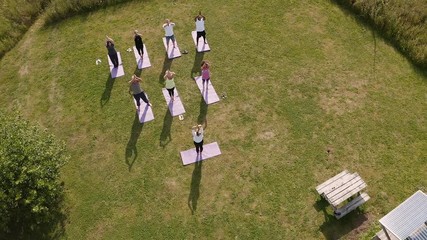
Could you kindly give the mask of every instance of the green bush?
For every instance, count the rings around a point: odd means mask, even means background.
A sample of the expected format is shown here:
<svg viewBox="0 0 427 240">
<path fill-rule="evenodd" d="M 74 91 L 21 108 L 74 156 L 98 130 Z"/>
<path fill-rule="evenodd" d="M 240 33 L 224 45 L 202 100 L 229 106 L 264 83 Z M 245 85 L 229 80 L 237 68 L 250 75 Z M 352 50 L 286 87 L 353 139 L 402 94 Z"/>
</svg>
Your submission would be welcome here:
<svg viewBox="0 0 427 240">
<path fill-rule="evenodd" d="M 390 40 L 406 55 L 416 64 L 427 68 L 427 1 L 423 0 L 338 0 L 334 0 L 340 4 L 343 4 L 349 7 L 357 13 L 372 22 L 374 26 Z"/>
<path fill-rule="evenodd" d="M 0 112 L 0 225 L 0 239 L 50 238 L 56 233 L 64 218 L 61 207 L 63 196 L 63 184 L 59 182 L 60 167 L 66 162 L 65 146 L 45 131 L 31 125 L 20 117 L 8 116 Z"/>
</svg>

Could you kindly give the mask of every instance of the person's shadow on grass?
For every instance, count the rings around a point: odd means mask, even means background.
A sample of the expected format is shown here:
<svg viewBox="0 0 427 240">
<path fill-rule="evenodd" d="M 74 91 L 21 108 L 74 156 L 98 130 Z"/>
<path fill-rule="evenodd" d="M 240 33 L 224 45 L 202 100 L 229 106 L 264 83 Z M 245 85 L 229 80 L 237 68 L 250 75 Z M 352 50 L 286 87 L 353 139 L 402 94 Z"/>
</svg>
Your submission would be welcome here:
<svg viewBox="0 0 427 240">
<path fill-rule="evenodd" d="M 201 97 L 200 106 L 200 110 L 197 122 L 200 124 L 204 123 L 206 120 L 206 118 L 208 110 L 208 106 L 205 102 L 203 97 Z"/>
<path fill-rule="evenodd" d="M 105 89 L 101 97 L 100 102 L 102 108 L 105 104 L 107 104 L 110 98 L 111 93 L 115 80 L 115 78 L 112 78 L 110 72 L 109 74 L 105 85 Z"/>
<path fill-rule="evenodd" d="M 134 71 L 134 73 L 137 77 L 141 77 L 142 69 L 138 69 L 138 67 L 137 65 Z"/>
<path fill-rule="evenodd" d="M 201 63 L 203 59 L 204 55 L 204 52 L 196 52 L 194 61 L 192 70 L 191 71 L 190 77 L 193 79 L 194 79 L 194 77 L 202 75 L 201 74 Z"/>
<path fill-rule="evenodd" d="M 125 161 L 128 166 L 129 171 L 131 171 L 131 169 L 138 155 L 137 149 L 136 146 L 137 142 L 143 128 L 144 124 L 139 122 L 139 117 L 137 113 L 136 112 L 135 116 L 131 130 L 131 134 L 125 150 Z"/>
<path fill-rule="evenodd" d="M 160 146 L 164 148 L 167 144 L 171 142 L 171 127 L 173 118 L 172 117 L 167 108 L 164 118 L 164 121 L 162 131 L 160 137 Z"/>
<path fill-rule="evenodd" d="M 198 160 L 195 164 L 194 170 L 193 170 L 190 188 L 190 193 L 188 199 L 188 207 L 190 208 L 192 215 L 197 209 L 197 204 L 200 194 L 200 184 L 202 176 L 202 162 Z"/>
<path fill-rule="evenodd" d="M 173 60 L 174 59 L 169 59 L 167 54 L 165 52 L 165 59 L 164 57 L 163 67 L 161 72 L 159 76 L 159 82 L 162 86 L 164 83 L 164 76 L 167 69 L 168 71 L 171 67 Z"/>
</svg>

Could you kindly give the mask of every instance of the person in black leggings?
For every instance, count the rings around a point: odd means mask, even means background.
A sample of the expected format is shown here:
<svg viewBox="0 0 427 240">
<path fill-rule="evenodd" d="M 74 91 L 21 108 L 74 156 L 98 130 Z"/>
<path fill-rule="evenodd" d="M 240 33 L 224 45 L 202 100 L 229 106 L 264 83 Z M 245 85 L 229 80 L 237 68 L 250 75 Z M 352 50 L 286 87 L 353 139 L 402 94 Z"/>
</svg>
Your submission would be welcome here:
<svg viewBox="0 0 427 240">
<path fill-rule="evenodd" d="M 143 45 L 143 41 L 141 36 L 142 35 L 138 33 L 138 30 L 136 30 L 134 31 L 135 35 L 134 38 L 135 46 L 137 50 L 137 51 L 141 58 L 143 57 L 144 52 Z"/>
<path fill-rule="evenodd" d="M 110 37 L 106 36 L 107 40 L 106 41 L 106 47 L 108 51 L 108 55 L 110 58 L 110 59 L 114 66 L 114 68 L 117 68 L 119 64 L 118 56 L 114 46 L 114 42 Z"/>
</svg>

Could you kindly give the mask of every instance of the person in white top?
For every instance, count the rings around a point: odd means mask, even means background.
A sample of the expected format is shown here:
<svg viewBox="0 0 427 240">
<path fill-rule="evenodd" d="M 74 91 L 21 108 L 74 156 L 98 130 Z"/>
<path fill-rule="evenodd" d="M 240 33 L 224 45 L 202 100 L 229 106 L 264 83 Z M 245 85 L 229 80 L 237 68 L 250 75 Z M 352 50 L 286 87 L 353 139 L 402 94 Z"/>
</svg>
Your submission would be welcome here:
<svg viewBox="0 0 427 240">
<path fill-rule="evenodd" d="M 192 127 L 192 131 L 193 141 L 196 148 L 197 155 L 202 154 L 203 148 L 203 138 L 204 128 L 205 130 L 207 126 L 207 122 L 205 119 L 205 126 L 202 126 L 201 124 Z"/>
<path fill-rule="evenodd" d="M 165 31 L 165 35 L 167 47 L 168 50 L 170 40 L 172 40 L 173 46 L 174 49 L 175 47 L 175 39 L 174 35 L 173 28 L 175 25 L 176 24 L 172 22 L 168 19 L 166 19 L 165 22 L 165 24 L 163 24 L 163 27 Z"/>
<path fill-rule="evenodd" d="M 198 13 L 200 14 L 195 17 L 196 29 L 197 35 L 196 40 L 197 46 L 198 48 L 199 38 L 203 36 L 204 44 L 206 44 L 206 35 L 205 28 L 204 24 L 205 18 L 201 13 L 201 12 Z"/>
</svg>

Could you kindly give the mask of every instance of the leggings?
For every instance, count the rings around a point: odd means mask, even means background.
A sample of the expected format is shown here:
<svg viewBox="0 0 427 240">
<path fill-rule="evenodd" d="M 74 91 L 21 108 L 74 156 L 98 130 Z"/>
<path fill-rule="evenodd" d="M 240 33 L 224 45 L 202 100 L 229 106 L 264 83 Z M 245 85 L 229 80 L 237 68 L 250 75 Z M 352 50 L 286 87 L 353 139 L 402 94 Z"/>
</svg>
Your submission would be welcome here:
<svg viewBox="0 0 427 240">
<path fill-rule="evenodd" d="M 110 59 L 113 64 L 115 68 L 118 67 L 119 64 L 117 52 L 113 53 L 110 53 L 109 55 Z"/>
<path fill-rule="evenodd" d="M 174 87 L 170 89 L 167 89 L 168 92 L 171 98 L 172 97 L 174 96 L 174 91 L 175 87 Z"/>
<path fill-rule="evenodd" d="M 198 43 L 199 42 L 199 38 L 202 37 L 203 37 L 204 43 L 206 43 L 205 36 L 206 38 L 206 34 L 205 31 L 200 31 L 202 32 L 197 32 L 196 42 Z"/>
<path fill-rule="evenodd" d="M 193 141 L 196 148 L 196 152 L 198 153 L 203 151 L 203 139 L 201 142 L 197 143 Z"/>
<path fill-rule="evenodd" d="M 135 94 L 133 95 L 137 103 L 138 108 L 140 106 L 140 102 L 139 99 L 142 99 L 147 105 L 149 102 L 144 92 L 142 91 L 141 93 L 137 94 Z"/>
<path fill-rule="evenodd" d="M 144 46 L 135 46 L 139 55 L 143 55 L 144 54 L 143 47 Z"/>
</svg>

